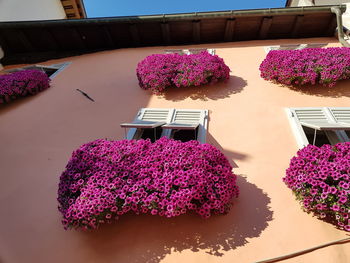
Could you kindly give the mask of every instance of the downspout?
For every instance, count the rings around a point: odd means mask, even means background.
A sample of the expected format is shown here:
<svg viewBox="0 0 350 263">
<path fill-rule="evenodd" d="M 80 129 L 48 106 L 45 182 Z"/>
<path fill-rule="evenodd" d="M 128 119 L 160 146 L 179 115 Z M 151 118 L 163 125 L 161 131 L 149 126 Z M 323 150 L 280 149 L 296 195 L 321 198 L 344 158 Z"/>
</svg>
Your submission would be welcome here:
<svg viewBox="0 0 350 263">
<path fill-rule="evenodd" d="M 335 14 L 336 15 L 337 23 L 338 39 L 341 44 L 345 47 L 350 47 L 350 45 L 344 38 L 343 26 L 342 19 L 342 14 L 343 14 L 342 10 L 338 7 L 335 6 L 331 8 L 331 12 Z"/>
</svg>

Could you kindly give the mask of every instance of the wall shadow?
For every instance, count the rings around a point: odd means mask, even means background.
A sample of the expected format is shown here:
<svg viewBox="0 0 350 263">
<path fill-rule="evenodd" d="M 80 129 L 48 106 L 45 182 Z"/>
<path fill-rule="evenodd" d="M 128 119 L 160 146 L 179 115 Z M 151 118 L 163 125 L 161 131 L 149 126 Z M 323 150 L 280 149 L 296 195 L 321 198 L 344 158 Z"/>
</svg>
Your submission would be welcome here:
<svg viewBox="0 0 350 263">
<path fill-rule="evenodd" d="M 158 216 L 129 214 L 122 217 L 115 223 L 108 225 L 104 225 L 98 230 L 91 232 L 76 232 L 80 237 L 90 251 L 97 257 L 100 262 L 122 262 L 139 263 L 148 262 L 157 263 L 173 252 L 181 252 L 187 250 L 194 252 L 204 252 L 217 257 L 223 256 L 228 251 L 233 250 L 248 243 L 247 239 L 259 237 L 272 219 L 273 212 L 269 208 L 270 199 L 263 191 L 253 184 L 248 182 L 243 176 L 238 176 L 238 184 L 240 188 L 240 194 L 239 198 L 234 200 L 234 204 L 229 213 L 225 215 L 217 215 L 213 216 L 208 219 L 203 219 L 195 214 L 188 214 L 180 216 L 176 218 L 162 218 Z"/>
<path fill-rule="evenodd" d="M 209 133 L 207 135 L 207 143 L 208 143 L 214 146 L 222 152 L 227 158 L 230 162 L 233 168 L 237 168 L 239 167 L 235 161 L 236 160 L 246 160 L 250 157 L 246 154 L 234 151 L 229 151 L 223 148 L 222 147 L 213 136 Z"/>
<path fill-rule="evenodd" d="M 193 100 L 203 100 L 203 101 L 224 99 L 230 97 L 230 95 L 235 94 L 241 92 L 246 85 L 247 85 L 247 81 L 239 77 L 235 76 L 231 76 L 227 81 L 196 87 L 183 88 L 179 88 L 173 87 L 168 89 L 161 95 L 164 99 L 174 101 L 179 101 L 183 100 L 187 98 L 191 98 Z"/>
<path fill-rule="evenodd" d="M 330 87 L 324 86 L 320 84 L 314 85 L 307 85 L 299 87 L 300 86 L 283 86 L 288 88 L 293 91 L 308 95 L 314 96 L 325 97 L 331 97 L 335 98 L 344 97 L 350 97 L 350 80 L 341 80 L 343 81 L 338 81 L 334 87 Z"/>
</svg>

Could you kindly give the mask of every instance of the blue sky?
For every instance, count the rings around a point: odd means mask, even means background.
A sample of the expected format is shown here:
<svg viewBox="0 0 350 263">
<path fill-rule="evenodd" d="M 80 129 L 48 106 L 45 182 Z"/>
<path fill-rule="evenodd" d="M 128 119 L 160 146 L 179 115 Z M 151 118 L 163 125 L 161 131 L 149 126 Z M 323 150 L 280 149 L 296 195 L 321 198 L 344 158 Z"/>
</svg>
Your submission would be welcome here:
<svg viewBox="0 0 350 263">
<path fill-rule="evenodd" d="M 169 0 L 84 0 L 84 2 L 88 17 L 97 17 L 120 16 L 146 15 L 153 14 L 163 14 L 176 13 L 193 12 L 212 11 L 231 10 L 248 9 L 267 8 L 284 7 L 286 0 L 207 0 L 177 0 L 173 1 Z"/>
</svg>

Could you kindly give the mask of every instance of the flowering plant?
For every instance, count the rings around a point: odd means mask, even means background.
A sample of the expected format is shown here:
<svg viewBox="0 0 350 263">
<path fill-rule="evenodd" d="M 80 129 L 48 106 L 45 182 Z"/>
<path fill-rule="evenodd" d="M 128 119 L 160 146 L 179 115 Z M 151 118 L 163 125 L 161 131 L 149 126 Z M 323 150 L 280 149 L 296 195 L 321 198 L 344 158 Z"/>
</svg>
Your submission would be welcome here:
<svg viewBox="0 0 350 263">
<path fill-rule="evenodd" d="M 145 59 L 138 63 L 136 71 L 140 87 L 146 90 L 150 90 L 154 93 L 159 93 L 170 87 L 183 87 L 198 86 L 210 83 L 214 83 L 218 81 L 228 79 L 230 70 L 228 66 L 224 63 L 223 59 L 215 55 L 211 55 L 206 51 L 196 54 L 185 55 L 175 54 L 154 54 L 145 58 Z"/>
<path fill-rule="evenodd" d="M 286 175 L 283 179 L 287 186 L 292 189 L 296 196 L 301 202 L 306 211 L 311 212 L 322 218 L 327 217 L 332 220 L 336 221 L 339 227 L 344 229 L 350 232 L 350 142 L 339 143 L 334 146 L 326 144 L 320 147 L 309 145 L 298 151 L 297 156 L 291 159 L 290 166 L 286 171 Z"/>
<path fill-rule="evenodd" d="M 50 80 L 48 76 L 43 72 L 36 70 L 24 70 L 20 71 L 3 75 L 0 75 L 0 103 L 7 103 L 19 97 L 22 97 L 30 95 L 34 95 L 43 90 L 49 88 L 50 84 Z"/>
<path fill-rule="evenodd" d="M 311 84 L 313 85 L 319 83 L 331 87 L 335 85 L 338 80 L 349 79 L 350 77 L 350 49 L 345 47 L 338 47 L 336 48 L 310 48 L 299 50 L 276 50 L 270 51 L 260 66 L 261 76 L 266 80 L 270 80 L 287 85 L 300 85 Z"/>
<path fill-rule="evenodd" d="M 63 216 L 63 224 L 65 228 L 95 229 L 100 223 L 109 222 L 130 211 L 137 213 L 148 213 L 168 217 L 178 216 L 192 209 L 206 219 L 213 213 L 226 213 L 229 209 L 232 198 L 238 196 L 239 191 L 236 185 L 236 177 L 232 172 L 232 168 L 224 155 L 214 147 L 208 144 L 200 144 L 196 141 L 183 142 L 169 139 L 164 137 L 153 143 L 149 140 L 132 140 L 110 141 L 100 139 L 83 145 L 74 152 L 60 178 L 58 193 L 59 210 Z"/>
</svg>

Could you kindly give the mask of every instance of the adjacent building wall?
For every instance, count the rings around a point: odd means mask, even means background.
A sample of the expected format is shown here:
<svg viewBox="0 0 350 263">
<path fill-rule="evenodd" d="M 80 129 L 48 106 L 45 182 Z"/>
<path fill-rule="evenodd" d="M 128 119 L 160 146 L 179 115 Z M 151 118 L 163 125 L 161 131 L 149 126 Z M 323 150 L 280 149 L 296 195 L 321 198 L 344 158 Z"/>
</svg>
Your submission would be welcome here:
<svg viewBox="0 0 350 263">
<path fill-rule="evenodd" d="M 0 21 L 18 21 L 41 20 L 62 19 L 66 18 L 66 14 L 63 8 L 60 0 L 0 0 Z"/>
<path fill-rule="evenodd" d="M 298 6 L 302 6 L 327 5 L 336 5 L 348 3 L 350 2 L 350 0 L 291 0 L 289 5 L 287 6 L 294 7 Z"/>
</svg>

